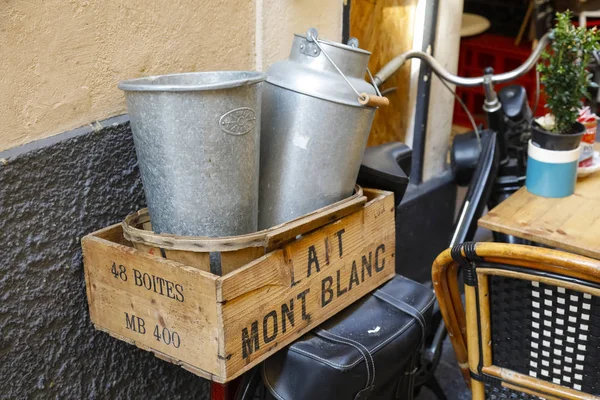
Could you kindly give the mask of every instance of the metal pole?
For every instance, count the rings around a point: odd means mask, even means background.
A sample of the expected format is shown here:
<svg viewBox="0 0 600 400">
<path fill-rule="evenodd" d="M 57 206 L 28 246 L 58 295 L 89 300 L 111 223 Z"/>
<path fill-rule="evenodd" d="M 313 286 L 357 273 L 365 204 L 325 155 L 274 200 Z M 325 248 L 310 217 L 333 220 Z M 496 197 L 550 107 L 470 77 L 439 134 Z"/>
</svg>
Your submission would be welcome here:
<svg viewBox="0 0 600 400">
<path fill-rule="evenodd" d="M 344 2 L 343 8 L 342 29 L 342 43 L 347 43 L 350 37 L 350 18 L 351 0 L 347 0 L 347 2 Z"/>
<path fill-rule="evenodd" d="M 427 124 L 429 109 L 430 92 L 432 72 L 430 66 L 426 63 L 421 63 L 417 88 L 417 95 L 415 107 L 415 116 L 413 138 L 413 152 L 411 172 L 411 183 L 416 184 L 421 184 L 423 177 L 423 168 L 427 130 Z M 425 8 L 423 38 L 421 51 L 426 52 L 429 48 L 433 54 L 434 48 L 438 11 L 438 0 L 420 0 L 425 2 Z"/>
</svg>

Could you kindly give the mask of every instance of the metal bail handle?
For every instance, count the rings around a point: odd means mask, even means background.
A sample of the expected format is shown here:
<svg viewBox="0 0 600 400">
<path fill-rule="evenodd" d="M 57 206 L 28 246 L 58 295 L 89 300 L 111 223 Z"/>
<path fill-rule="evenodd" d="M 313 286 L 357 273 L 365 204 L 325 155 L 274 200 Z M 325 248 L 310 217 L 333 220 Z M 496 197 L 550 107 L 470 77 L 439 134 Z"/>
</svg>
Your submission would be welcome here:
<svg viewBox="0 0 600 400">
<path fill-rule="evenodd" d="M 358 97 L 358 102 L 362 105 L 373 107 L 389 106 L 389 102 L 388 98 L 382 96 L 378 88 L 374 83 L 373 77 L 369 69 L 367 67 L 367 71 L 377 95 L 370 95 L 366 93 L 361 93 L 356 89 L 345 75 L 321 46 L 318 41 L 318 32 L 316 28 L 310 28 L 306 34 L 307 41 L 312 42 L 316 45 L 329 61 L 350 87 L 354 91 Z M 357 47 L 357 39 L 351 38 L 355 40 L 352 42 L 351 47 Z"/>
</svg>

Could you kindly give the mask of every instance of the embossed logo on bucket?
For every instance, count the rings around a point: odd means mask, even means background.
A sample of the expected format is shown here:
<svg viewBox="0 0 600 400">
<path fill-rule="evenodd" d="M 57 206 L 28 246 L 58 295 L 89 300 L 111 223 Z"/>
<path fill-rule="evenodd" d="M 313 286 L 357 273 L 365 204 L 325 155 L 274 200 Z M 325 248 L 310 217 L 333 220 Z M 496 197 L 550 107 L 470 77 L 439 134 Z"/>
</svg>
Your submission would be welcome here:
<svg viewBox="0 0 600 400">
<path fill-rule="evenodd" d="M 222 115 L 219 120 L 219 126 L 222 131 L 231 135 L 240 136 L 250 132 L 255 127 L 256 117 L 255 111 L 253 109 L 246 107 L 243 107 L 234 109 Z"/>
</svg>

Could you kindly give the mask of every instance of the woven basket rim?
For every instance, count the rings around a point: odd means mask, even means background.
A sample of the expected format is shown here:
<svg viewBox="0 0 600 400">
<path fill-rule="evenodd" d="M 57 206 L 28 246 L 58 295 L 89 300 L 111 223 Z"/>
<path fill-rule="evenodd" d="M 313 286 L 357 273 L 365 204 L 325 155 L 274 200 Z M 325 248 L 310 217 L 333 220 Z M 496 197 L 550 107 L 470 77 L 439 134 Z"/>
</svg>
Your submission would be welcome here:
<svg viewBox="0 0 600 400">
<path fill-rule="evenodd" d="M 266 247 L 269 240 L 276 232 L 281 232 L 289 226 L 294 225 L 317 214 L 353 201 L 366 200 L 361 186 L 355 185 L 354 194 L 344 199 L 287 222 L 256 232 L 242 235 L 221 237 L 191 236 L 183 236 L 165 233 L 158 233 L 140 228 L 140 225 L 150 222 L 149 208 L 144 208 L 128 215 L 121 223 L 124 237 L 132 243 L 139 244 L 171 250 L 178 250 L 200 252 L 236 250 L 251 247 Z"/>
</svg>

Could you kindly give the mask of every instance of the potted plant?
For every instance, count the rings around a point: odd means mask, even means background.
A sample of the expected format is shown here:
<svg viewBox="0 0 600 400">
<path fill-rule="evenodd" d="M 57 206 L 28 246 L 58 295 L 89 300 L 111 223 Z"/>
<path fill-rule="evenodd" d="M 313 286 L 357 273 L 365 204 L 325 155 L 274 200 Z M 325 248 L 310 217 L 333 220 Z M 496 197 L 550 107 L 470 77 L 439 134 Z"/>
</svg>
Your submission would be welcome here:
<svg viewBox="0 0 600 400">
<path fill-rule="evenodd" d="M 556 13 L 556 25 L 551 34 L 552 44 L 542 54 L 542 60 L 536 68 L 541 74 L 541 81 L 544 86 L 547 99 L 546 106 L 551 113 L 534 121 L 531 130 L 531 139 L 528 149 L 528 161 L 526 183 L 527 189 L 532 193 L 546 197 L 564 197 L 574 193 L 579 155 L 579 144 L 585 131 L 584 126 L 577 121 L 578 111 L 583 98 L 589 98 L 588 88 L 592 85 L 591 76 L 587 69 L 593 51 L 599 49 L 600 36 L 596 28 L 576 27 L 571 23 L 571 12 Z"/>
</svg>

